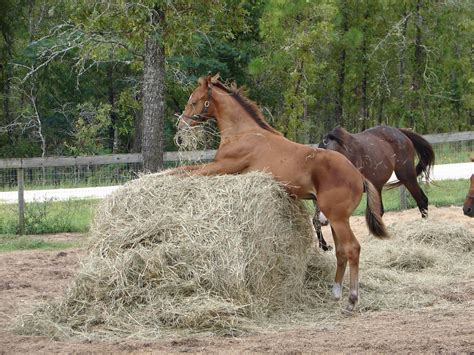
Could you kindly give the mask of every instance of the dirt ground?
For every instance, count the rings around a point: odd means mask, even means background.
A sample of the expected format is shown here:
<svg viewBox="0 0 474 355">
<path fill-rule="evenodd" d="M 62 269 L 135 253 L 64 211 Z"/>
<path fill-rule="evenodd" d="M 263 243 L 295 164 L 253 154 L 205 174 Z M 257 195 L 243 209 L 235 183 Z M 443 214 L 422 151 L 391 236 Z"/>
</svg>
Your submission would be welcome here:
<svg viewBox="0 0 474 355">
<path fill-rule="evenodd" d="M 72 278 L 78 266 L 78 262 L 85 253 L 82 249 L 70 249 L 63 251 L 20 251 L 0 254 L 0 354 L 19 353 L 73 353 L 110 352 L 116 353 L 145 352 L 236 352 L 368 352 L 461 352 L 472 353 L 474 349 L 474 296 L 466 297 L 466 302 L 413 310 L 369 312 L 357 314 L 351 317 L 334 316 L 334 322 L 327 322 L 323 325 L 310 328 L 306 327 L 296 327 L 290 330 L 268 331 L 236 338 L 227 337 L 205 336 L 147 341 L 128 339 L 117 341 L 85 342 L 66 342 L 52 341 L 44 337 L 19 336 L 9 330 L 13 318 L 29 303 L 59 297 Z M 460 207 L 430 208 L 430 218 L 462 223 L 474 232 L 474 219 L 463 216 Z M 383 217 L 387 225 L 403 220 L 407 221 L 420 218 L 418 211 L 410 210 L 399 213 L 389 212 Z M 353 217 L 352 224 L 356 235 L 361 239 L 367 237 L 367 231 L 363 217 Z M 75 234 L 48 235 L 47 238 L 61 241 L 76 240 L 83 236 Z M 330 241 L 330 228 L 324 227 L 324 232 Z"/>
</svg>

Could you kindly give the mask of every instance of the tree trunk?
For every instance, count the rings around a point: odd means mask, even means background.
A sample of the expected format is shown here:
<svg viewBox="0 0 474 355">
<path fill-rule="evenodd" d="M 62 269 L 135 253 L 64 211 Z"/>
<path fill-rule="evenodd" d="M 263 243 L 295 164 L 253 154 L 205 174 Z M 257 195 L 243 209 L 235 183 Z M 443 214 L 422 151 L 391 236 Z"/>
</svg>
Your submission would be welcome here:
<svg viewBox="0 0 474 355">
<path fill-rule="evenodd" d="M 406 37 L 407 33 L 408 21 L 408 17 L 406 8 L 403 13 L 403 18 L 405 19 L 403 23 L 402 36 L 402 43 L 400 47 L 399 56 L 399 97 L 402 107 L 405 113 L 407 110 L 406 100 L 405 79 L 405 57 L 407 42 Z M 397 123 L 398 126 L 402 126 L 402 115 L 400 111 L 399 113 Z"/>
<path fill-rule="evenodd" d="M 306 99 L 304 97 L 303 102 L 303 113 L 302 118 L 301 118 L 303 123 L 302 128 L 303 126 L 303 131 L 301 135 L 302 136 L 301 143 L 306 144 L 310 143 L 309 138 L 310 140 L 310 128 L 308 124 L 307 125 L 308 119 L 308 104 Z"/>
<path fill-rule="evenodd" d="M 400 48 L 399 57 L 399 76 L 400 90 L 403 91 L 403 89 L 405 82 L 405 62 L 406 40 L 406 36 L 407 32 L 408 20 L 407 14 L 405 9 L 403 16 L 405 19 L 403 23 L 403 28 L 402 32 L 403 42 Z"/>
<path fill-rule="evenodd" d="M 419 91 L 421 87 L 423 72 L 424 51 L 422 41 L 422 32 L 423 18 L 420 13 L 420 11 L 422 4 L 422 0 L 418 0 L 416 5 L 415 20 L 416 30 L 415 41 L 414 64 L 414 69 L 412 79 L 412 83 L 411 88 L 413 92 L 413 97 L 411 105 L 410 126 L 415 129 L 415 122 L 414 118 L 420 108 Z"/>
<path fill-rule="evenodd" d="M 342 42 L 339 53 L 339 60 L 338 64 L 337 75 L 338 79 L 336 87 L 335 117 L 335 121 L 336 125 L 341 126 L 343 125 L 343 108 L 344 94 L 345 72 L 346 51 L 345 46 Z M 348 26 L 347 5 L 346 1 L 342 1 L 341 10 L 342 20 L 341 27 L 342 25 L 341 38 L 341 43 L 343 36 L 348 32 Z"/>
<path fill-rule="evenodd" d="M 156 32 L 151 34 L 145 41 L 144 75 L 143 82 L 143 88 L 142 151 L 144 162 L 144 170 L 151 172 L 156 172 L 163 168 L 163 136 L 165 105 L 165 57 L 164 48 L 160 32 L 157 29 Z M 154 21 L 163 21 L 165 15 L 161 14 L 160 18 Z"/>
<path fill-rule="evenodd" d="M 3 103 L 4 123 L 7 127 L 8 144 L 11 145 L 13 144 L 13 129 L 10 125 L 12 121 L 11 109 L 10 105 L 11 93 L 11 84 L 13 77 L 12 67 L 10 63 L 13 57 L 13 36 L 6 30 L 2 30 L 2 35 L 4 39 L 6 50 L 7 55 L 3 66 L 5 79 L 3 87 Z"/>
<path fill-rule="evenodd" d="M 362 130 L 366 130 L 369 118 L 368 115 L 368 95 L 367 91 L 368 71 L 367 48 L 368 26 L 368 16 L 369 18 L 368 4 L 364 16 L 364 27 L 362 48 L 362 64 L 363 68 L 362 89 Z"/>
<path fill-rule="evenodd" d="M 11 116 L 10 102 L 11 92 L 11 87 L 12 73 L 11 68 L 9 63 L 7 62 L 5 70 L 5 80 L 3 88 L 3 102 L 4 122 L 7 127 L 8 144 L 11 145 L 13 144 L 13 130 L 10 125 L 12 121 Z"/>
<path fill-rule="evenodd" d="M 111 107 L 109 115 L 110 115 L 110 124 L 109 135 L 110 147 L 114 154 L 118 152 L 119 146 L 119 137 L 117 123 L 117 115 L 115 101 L 115 93 L 113 71 L 113 63 L 109 63 L 107 66 L 108 95 L 108 101 Z"/>
<path fill-rule="evenodd" d="M 378 125 L 381 125 L 383 122 L 383 118 L 384 100 L 384 94 L 382 93 L 380 98 L 378 114 L 377 115 L 377 121 Z"/>
</svg>

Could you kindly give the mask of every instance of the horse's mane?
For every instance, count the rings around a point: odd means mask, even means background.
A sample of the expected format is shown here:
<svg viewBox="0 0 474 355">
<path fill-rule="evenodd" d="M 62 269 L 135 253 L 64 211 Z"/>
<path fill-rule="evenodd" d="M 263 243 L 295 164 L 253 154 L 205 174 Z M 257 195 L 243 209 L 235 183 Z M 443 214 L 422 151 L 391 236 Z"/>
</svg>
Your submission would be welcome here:
<svg viewBox="0 0 474 355">
<path fill-rule="evenodd" d="M 257 104 L 251 100 L 244 96 L 242 88 L 238 88 L 235 84 L 232 84 L 231 87 L 228 87 L 218 81 L 215 83 L 213 85 L 223 90 L 232 96 L 244 109 L 260 127 L 270 132 L 275 134 L 282 135 L 282 133 L 278 131 L 269 125 L 266 121 Z"/>
<path fill-rule="evenodd" d="M 336 128 L 329 132 L 327 135 L 328 138 L 335 141 L 340 145 L 343 147 L 345 147 L 346 142 L 344 138 L 345 134 L 344 130 L 340 127 L 336 127 Z"/>
</svg>

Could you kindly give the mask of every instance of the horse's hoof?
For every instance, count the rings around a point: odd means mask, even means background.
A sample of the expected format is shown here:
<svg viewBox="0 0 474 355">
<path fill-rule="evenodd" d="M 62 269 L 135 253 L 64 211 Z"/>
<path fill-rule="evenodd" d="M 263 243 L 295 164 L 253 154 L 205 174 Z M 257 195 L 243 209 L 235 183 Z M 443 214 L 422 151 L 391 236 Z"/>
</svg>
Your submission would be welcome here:
<svg viewBox="0 0 474 355">
<path fill-rule="evenodd" d="M 321 249 L 324 251 L 330 251 L 334 248 L 332 246 L 325 244 L 320 244 L 319 247 Z"/>
<path fill-rule="evenodd" d="M 345 307 L 341 309 L 341 312 L 343 315 L 350 316 L 354 315 L 355 304 L 350 303 L 345 306 Z"/>
<path fill-rule="evenodd" d="M 331 297 L 332 300 L 337 301 L 341 299 L 342 293 L 342 286 L 339 284 L 334 283 L 332 288 Z"/>
</svg>

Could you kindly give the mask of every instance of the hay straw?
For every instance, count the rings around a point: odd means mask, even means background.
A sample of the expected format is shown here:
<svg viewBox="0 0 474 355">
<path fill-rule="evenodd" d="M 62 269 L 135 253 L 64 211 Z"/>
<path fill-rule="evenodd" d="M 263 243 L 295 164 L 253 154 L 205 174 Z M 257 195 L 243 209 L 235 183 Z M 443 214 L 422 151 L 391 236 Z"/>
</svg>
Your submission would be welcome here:
<svg viewBox="0 0 474 355">
<path fill-rule="evenodd" d="M 313 240 L 313 233 L 308 216 L 302 205 L 289 198 L 285 191 L 268 174 L 254 173 L 243 176 L 223 176 L 208 178 L 147 175 L 130 183 L 103 201 L 98 210 L 90 235 L 89 254 L 63 300 L 23 318 L 23 327 L 54 337 L 72 336 L 84 334 L 124 334 L 142 337 L 159 336 L 170 330 L 208 330 L 221 334 L 235 334 L 247 329 L 270 314 L 290 308 L 304 299 L 304 289 L 306 266 Z"/>
<path fill-rule="evenodd" d="M 431 219 L 423 219 L 414 221 L 394 224 L 391 228 L 391 232 L 393 233 L 403 240 L 411 240 L 436 247 L 438 247 L 449 250 L 455 250 L 459 252 L 469 252 L 474 250 L 474 235 L 466 229 L 463 225 L 444 221 L 439 221 Z"/>
<path fill-rule="evenodd" d="M 288 197 L 283 188 L 268 175 L 254 173 L 237 176 L 200 177 L 180 177 L 164 175 L 146 175 L 126 185 L 101 203 L 90 233 L 87 256 L 65 295 L 56 302 L 38 305 L 30 312 L 19 317 L 15 327 L 20 334 L 45 335 L 54 338 L 105 338 L 128 337 L 151 338 L 199 332 L 236 335 L 263 327 L 287 328 L 297 324 L 332 323 L 339 313 L 337 309 L 346 303 L 347 287 L 340 302 L 331 302 L 329 285 L 335 271 L 335 256 L 331 253 L 322 253 L 315 249 L 310 219 L 302 205 Z M 443 221 L 430 220 L 396 224 L 389 227 L 394 238 L 382 241 L 367 237 L 362 243 L 360 277 L 360 312 L 379 310 L 412 308 L 471 300 L 474 289 L 473 235 L 462 226 Z"/>
<path fill-rule="evenodd" d="M 178 152 L 182 152 L 203 149 L 201 150 L 209 149 L 217 147 L 220 140 L 220 135 L 215 123 L 211 121 L 206 122 L 195 126 L 189 126 L 179 130 L 175 133 L 174 140 L 175 144 L 178 148 Z"/>
<path fill-rule="evenodd" d="M 446 290 L 444 299 L 457 298 L 448 292 L 450 286 L 456 294 L 454 285 L 470 279 L 474 276 L 472 244 L 474 237 L 464 226 L 445 221 L 417 220 L 418 221 L 393 223 L 389 228 L 390 232 L 394 237 L 388 241 L 369 240 L 362 245 L 361 260 L 361 269 L 367 272 L 361 275 L 361 309 L 366 310 L 413 308 L 432 305 L 439 301 L 439 289 Z M 472 289 L 474 284 L 462 286 Z"/>
<path fill-rule="evenodd" d="M 178 147 L 180 151 L 197 150 L 201 147 L 206 144 L 206 133 L 205 129 L 203 125 L 197 125 L 199 126 L 188 127 L 177 131 L 174 137 L 174 142 Z"/>
</svg>

